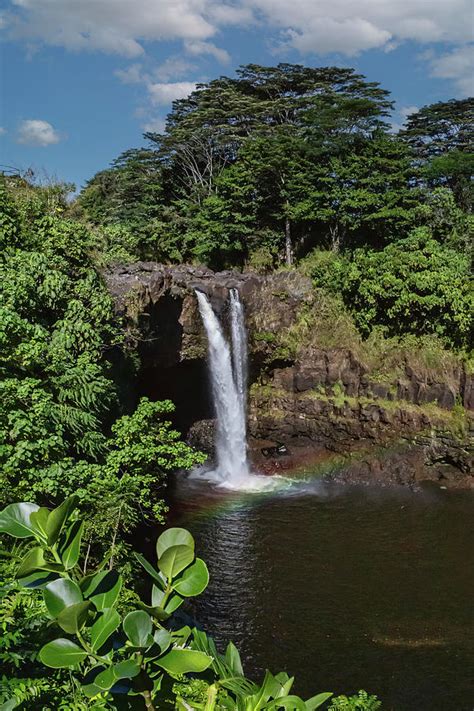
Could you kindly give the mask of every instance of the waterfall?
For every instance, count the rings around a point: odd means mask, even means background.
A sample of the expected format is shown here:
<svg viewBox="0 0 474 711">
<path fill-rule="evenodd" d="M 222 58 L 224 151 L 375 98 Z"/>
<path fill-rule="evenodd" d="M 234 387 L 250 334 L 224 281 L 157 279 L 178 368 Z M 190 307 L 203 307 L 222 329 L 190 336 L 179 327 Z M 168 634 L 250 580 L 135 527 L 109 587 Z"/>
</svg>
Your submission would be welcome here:
<svg viewBox="0 0 474 711">
<path fill-rule="evenodd" d="M 230 298 L 231 308 L 231 332 L 232 352 L 223 332 L 222 327 L 206 295 L 196 290 L 199 308 L 208 339 L 209 366 L 216 419 L 216 438 L 217 478 L 227 485 L 237 486 L 250 476 L 247 454 L 246 431 L 246 404 L 247 354 L 246 334 L 243 308 L 237 290 L 232 290 Z"/>
<path fill-rule="evenodd" d="M 231 328 L 232 350 L 234 379 L 245 418 L 246 413 L 247 391 L 248 350 L 247 343 L 247 334 L 243 306 L 238 293 L 237 289 L 230 289 L 230 295 L 231 317 Z"/>
</svg>

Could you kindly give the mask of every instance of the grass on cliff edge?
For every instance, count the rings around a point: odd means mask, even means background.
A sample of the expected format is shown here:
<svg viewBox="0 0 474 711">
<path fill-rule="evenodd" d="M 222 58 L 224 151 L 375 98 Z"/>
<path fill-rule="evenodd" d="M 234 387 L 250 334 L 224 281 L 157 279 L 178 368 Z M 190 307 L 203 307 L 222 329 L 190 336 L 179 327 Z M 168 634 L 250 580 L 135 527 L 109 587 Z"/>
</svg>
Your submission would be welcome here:
<svg viewBox="0 0 474 711">
<path fill-rule="evenodd" d="M 340 297 L 332 294 L 321 288 L 315 288 L 312 303 L 304 303 L 300 308 L 295 322 L 287 331 L 276 334 L 273 342 L 276 347 L 279 356 L 294 358 L 309 346 L 331 349 L 343 348 L 352 351 L 355 357 L 367 367 L 372 380 L 391 383 L 406 374 L 407 368 L 411 368 L 421 378 L 433 378 L 454 386 L 459 382 L 459 368 L 464 366 L 467 372 L 474 372 L 474 356 L 470 354 L 448 350 L 438 336 L 405 334 L 401 336 L 387 337 L 383 327 L 374 327 L 367 339 L 363 339 L 356 326 L 354 320 Z"/>
</svg>

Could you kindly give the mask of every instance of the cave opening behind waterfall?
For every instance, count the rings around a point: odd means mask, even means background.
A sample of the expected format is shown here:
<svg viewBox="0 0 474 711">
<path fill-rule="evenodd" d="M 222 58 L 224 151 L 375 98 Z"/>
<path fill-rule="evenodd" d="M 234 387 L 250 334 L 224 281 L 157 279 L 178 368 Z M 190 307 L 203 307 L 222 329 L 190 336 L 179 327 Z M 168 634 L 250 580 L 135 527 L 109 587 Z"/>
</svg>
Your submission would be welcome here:
<svg viewBox="0 0 474 711">
<path fill-rule="evenodd" d="M 207 368 L 205 359 L 195 359 L 167 367 L 160 365 L 142 365 L 138 375 L 138 393 L 139 397 L 145 396 L 154 401 L 168 399 L 175 404 L 176 409 L 171 418 L 173 425 L 185 436 L 192 424 L 200 420 L 214 418 Z"/>
</svg>

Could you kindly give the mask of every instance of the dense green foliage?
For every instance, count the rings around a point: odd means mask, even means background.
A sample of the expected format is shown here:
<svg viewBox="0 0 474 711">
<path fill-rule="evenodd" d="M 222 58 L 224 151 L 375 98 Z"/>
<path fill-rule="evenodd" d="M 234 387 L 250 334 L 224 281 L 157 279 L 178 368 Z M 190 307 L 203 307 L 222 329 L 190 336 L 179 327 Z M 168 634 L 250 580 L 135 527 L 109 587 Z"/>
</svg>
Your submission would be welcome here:
<svg viewBox="0 0 474 711">
<path fill-rule="evenodd" d="M 405 130 L 395 137 L 387 121 L 392 107 L 387 91 L 351 70 L 333 67 L 311 68 L 283 63 L 276 67 L 242 66 L 233 78 L 223 77 L 201 85 L 186 98 L 175 101 L 163 134 L 146 133 L 151 147 L 127 151 L 108 169 L 97 174 L 84 188 L 77 203 L 85 218 L 96 224 L 120 224 L 140 233 L 137 255 L 172 261 L 197 260 L 215 266 L 242 264 L 256 250 L 268 245 L 289 263 L 293 252 L 302 255 L 314 246 L 348 247 L 367 244 L 379 247 L 403 236 L 404 232 L 421 221 L 416 208 L 428 201 L 431 190 L 439 186 L 451 189 L 460 208 L 469 212 L 472 206 L 472 163 L 473 107 L 471 99 L 432 105 L 411 116 Z"/>
<path fill-rule="evenodd" d="M 441 338 L 446 344 L 459 348 L 468 348 L 472 337 L 473 290 L 470 286 L 470 263 L 465 254 L 434 239 L 430 230 L 425 227 L 415 229 L 405 238 L 391 244 L 380 250 L 357 249 L 350 257 L 325 251 L 314 251 L 303 263 L 304 270 L 312 277 L 316 286 L 322 287 L 342 296 L 361 334 L 367 337 L 376 326 L 383 325 L 388 336 L 407 334 L 423 335 L 433 334 Z"/>
<path fill-rule="evenodd" d="M 128 351 L 99 270 L 106 264 L 144 259 L 266 271 L 296 267 L 313 278 L 315 301 L 303 308 L 298 323 L 278 337 L 281 358 L 288 358 L 314 333 L 329 347 L 345 346 L 363 350 L 367 362 L 373 352 L 386 370 L 409 351 L 422 361 L 451 359 L 446 348 L 464 352 L 472 348 L 472 284 L 474 100 L 435 103 L 410 116 L 404 129 L 395 135 L 388 122 L 393 107 L 388 92 L 349 69 L 281 64 L 276 67 L 244 66 L 231 78 L 223 77 L 198 86 L 188 97 L 174 102 L 163 134 L 146 133 L 147 146 L 127 151 L 92 178 L 74 201 L 68 200 L 72 185 L 35 186 L 20 177 L 0 176 L 0 502 L 32 501 L 30 533 L 37 543 L 22 564 L 47 573 L 41 588 L 67 579 L 75 610 L 52 611 L 39 592 L 9 584 L 0 594 L 0 656 L 10 674 L 0 682 L 0 699 L 15 698 L 22 708 L 68 709 L 109 708 L 111 682 L 148 677 L 149 693 L 159 693 L 155 673 L 170 647 L 156 649 L 164 639 L 159 609 L 180 599 L 176 590 L 196 564 L 193 556 L 182 570 L 163 572 L 162 552 L 158 551 L 158 570 L 141 560 L 155 583 L 153 604 L 139 609 L 136 593 L 124 587 L 107 609 L 129 640 L 101 657 L 100 692 L 94 686 L 96 678 L 86 680 L 97 699 L 92 707 L 84 694 L 81 675 L 58 669 L 50 683 L 38 661 L 38 648 L 52 640 L 51 617 L 70 635 L 86 630 L 85 643 L 90 646 L 94 627 L 106 614 L 86 592 L 92 575 L 134 577 L 129 541 L 139 521 L 165 521 L 163 493 L 168 472 L 200 463 L 204 457 L 184 444 L 171 424 L 172 402 L 125 402 L 120 385 L 133 373 L 136 356 Z M 261 689 L 244 679 L 235 647 L 220 656 L 204 634 L 189 631 L 181 636 L 170 628 L 168 642 L 209 660 L 205 678 L 179 679 L 167 691 L 178 709 L 191 700 L 194 708 L 278 708 L 274 693 L 288 694 L 290 682 L 285 676 L 267 677 Z M 80 511 L 88 513 L 83 526 L 68 507 L 55 541 L 44 528 L 62 515 L 45 510 L 73 493 Z M 358 697 L 332 699 L 333 709 L 376 709 L 380 702 L 361 691 Z M 129 612 L 159 636 L 134 646 L 135 631 L 125 621 Z M 15 545 L 3 570 L 10 580 L 25 545 Z M 86 672 L 94 656 L 78 637 L 81 670 Z M 239 679 L 232 688 L 221 680 L 234 672 Z M 293 700 L 287 708 L 316 708 Z M 260 692 L 262 703 L 256 707 L 252 698 Z M 81 538 L 86 550 L 79 558 Z"/>
<path fill-rule="evenodd" d="M 202 461 L 202 457 L 184 444 L 167 419 L 175 407 L 168 401 L 151 403 L 144 398 L 131 415 L 121 413 L 120 393 L 113 367 L 119 362 L 123 374 L 129 372 L 119 328 L 113 317 L 111 301 L 98 271 L 99 255 L 104 253 L 103 233 L 92 233 L 82 224 L 66 218 L 65 191 L 59 186 L 36 188 L 21 180 L 4 180 L 0 185 L 3 251 L 0 261 L 0 469 L 1 495 L 4 503 L 26 497 L 41 504 L 53 503 L 74 492 L 79 496 L 81 507 L 90 513 L 86 537 L 93 534 L 107 548 L 113 540 L 115 555 L 124 547 L 123 535 L 145 516 L 162 522 L 164 507 L 162 495 L 166 472 Z"/>
<path fill-rule="evenodd" d="M 237 648 L 230 642 L 224 655 L 219 654 L 212 639 L 203 632 L 176 624 L 174 615 L 186 600 L 202 593 L 210 578 L 205 562 L 195 556 L 193 536 L 185 529 L 171 528 L 162 533 L 156 542 L 157 567 L 137 553 L 137 558 L 152 580 L 151 605 L 137 599 L 132 609 L 122 610 L 121 597 L 124 579 L 105 560 L 86 576 L 81 559 L 81 540 L 84 523 L 75 515 L 78 499 L 74 494 L 53 511 L 30 503 L 10 504 L 0 514 L 0 531 L 22 542 L 13 557 L 15 561 L 14 581 L 9 588 L 25 591 L 19 599 L 14 595 L 4 604 L 0 621 L 7 633 L 4 657 L 11 667 L 27 667 L 32 660 L 53 670 L 54 686 L 45 677 L 18 679 L 13 683 L 5 682 L 0 697 L 4 709 L 34 707 L 50 708 L 59 694 L 72 701 L 51 708 L 146 709 L 152 711 L 166 702 L 178 709 L 231 709 L 237 711 L 277 710 L 314 711 L 333 695 L 322 693 L 306 701 L 290 693 L 293 679 L 283 672 L 275 676 L 267 671 L 262 685 L 246 680 Z M 9 615 L 15 605 L 26 616 L 31 651 L 15 656 L 13 648 L 26 640 L 8 637 Z M 36 621 L 32 623 L 31 610 L 36 611 Z M 69 677 L 57 670 L 69 670 Z"/>
<path fill-rule="evenodd" d="M 393 107 L 388 92 L 350 69 L 333 67 L 312 68 L 282 63 L 276 67 L 242 66 L 234 78 L 222 77 L 198 86 L 188 97 L 174 102 L 163 134 L 146 133 L 150 147 L 127 151 L 108 169 L 99 173 L 84 187 L 75 206 L 76 214 L 91 224 L 117 230 L 116 250 L 124 249 L 129 256 L 168 262 L 196 261 L 217 268 L 235 266 L 266 271 L 328 249 L 342 256 L 338 288 L 329 274 L 323 279 L 333 291 L 337 291 L 354 314 L 364 337 L 373 326 L 385 326 L 390 334 L 425 333 L 441 336 L 448 346 L 469 348 L 471 337 L 468 313 L 472 307 L 469 274 L 473 241 L 474 106 L 472 98 L 432 104 L 411 115 L 402 131 L 393 135 L 388 120 Z"/>
</svg>

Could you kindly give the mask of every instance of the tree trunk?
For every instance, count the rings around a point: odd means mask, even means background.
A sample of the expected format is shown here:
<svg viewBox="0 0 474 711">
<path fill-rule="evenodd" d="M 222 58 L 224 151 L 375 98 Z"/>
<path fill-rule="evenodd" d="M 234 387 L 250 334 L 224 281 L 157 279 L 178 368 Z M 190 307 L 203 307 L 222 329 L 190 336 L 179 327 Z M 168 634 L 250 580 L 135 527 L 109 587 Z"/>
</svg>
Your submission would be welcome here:
<svg viewBox="0 0 474 711">
<path fill-rule="evenodd" d="M 285 219 L 285 259 L 287 266 L 291 266 L 293 262 L 293 254 L 291 238 L 291 224 L 288 215 Z"/>
<path fill-rule="evenodd" d="M 335 252 L 339 252 L 340 248 L 340 234 L 337 223 L 334 225 L 330 226 L 331 244 L 331 249 Z"/>
</svg>

